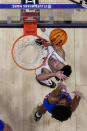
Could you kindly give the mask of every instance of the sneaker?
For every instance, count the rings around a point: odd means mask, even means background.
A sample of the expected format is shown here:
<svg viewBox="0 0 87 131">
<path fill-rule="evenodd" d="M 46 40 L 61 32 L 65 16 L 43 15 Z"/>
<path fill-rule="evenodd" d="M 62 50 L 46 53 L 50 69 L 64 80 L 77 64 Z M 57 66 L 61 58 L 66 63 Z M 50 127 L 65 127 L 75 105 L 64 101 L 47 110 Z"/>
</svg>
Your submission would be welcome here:
<svg viewBox="0 0 87 131">
<path fill-rule="evenodd" d="M 39 117 L 36 116 L 36 112 L 35 111 L 34 119 L 36 122 L 40 120 L 42 116 L 42 115 Z"/>
<path fill-rule="evenodd" d="M 56 87 L 56 83 L 51 80 L 52 84 L 53 85 L 48 85 L 37 80 L 39 84 L 44 85 L 42 86 L 46 86 L 50 88 L 55 88 Z"/>
<path fill-rule="evenodd" d="M 51 80 L 52 84 L 52 85 L 48 87 L 52 88 L 55 88 L 56 87 L 56 83 Z"/>
</svg>

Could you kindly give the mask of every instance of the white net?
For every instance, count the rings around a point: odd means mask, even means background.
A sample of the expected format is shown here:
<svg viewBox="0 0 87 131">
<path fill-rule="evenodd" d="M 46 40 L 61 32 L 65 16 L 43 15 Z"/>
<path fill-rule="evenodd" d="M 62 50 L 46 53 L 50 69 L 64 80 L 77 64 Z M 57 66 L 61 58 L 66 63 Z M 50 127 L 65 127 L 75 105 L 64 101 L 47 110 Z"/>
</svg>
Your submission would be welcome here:
<svg viewBox="0 0 87 131">
<path fill-rule="evenodd" d="M 14 47 L 13 52 L 13 54 L 14 58 L 18 65 L 19 65 L 27 69 L 31 69 L 39 67 L 42 63 L 42 60 L 44 56 L 43 51 L 43 42 L 41 45 L 41 40 L 37 37 L 35 36 L 30 35 L 26 36 L 17 41 L 17 42 Z M 37 41 L 38 39 L 39 43 Z"/>
</svg>

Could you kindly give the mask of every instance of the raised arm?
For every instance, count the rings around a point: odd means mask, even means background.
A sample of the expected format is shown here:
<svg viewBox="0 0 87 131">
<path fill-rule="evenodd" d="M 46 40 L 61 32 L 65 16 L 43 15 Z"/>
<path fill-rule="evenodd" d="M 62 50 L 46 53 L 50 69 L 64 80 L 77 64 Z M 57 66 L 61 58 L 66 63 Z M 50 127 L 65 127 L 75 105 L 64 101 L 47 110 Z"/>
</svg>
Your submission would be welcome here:
<svg viewBox="0 0 87 131">
<path fill-rule="evenodd" d="M 81 99 L 80 96 L 78 99 L 77 96 L 75 96 L 70 103 L 71 111 L 74 112 L 78 106 Z"/>
<path fill-rule="evenodd" d="M 40 81 L 47 80 L 53 77 L 55 77 L 60 78 L 58 79 L 62 81 L 67 79 L 67 78 L 63 73 L 63 71 L 58 71 L 57 73 L 53 73 L 44 68 L 42 71 L 42 73 L 37 75 L 36 73 L 36 79 Z"/>
<path fill-rule="evenodd" d="M 37 75 L 36 78 L 36 79 L 40 81 L 47 80 L 50 78 L 55 77 L 55 73 L 52 73 L 46 69 L 43 69 L 41 74 Z"/>
<path fill-rule="evenodd" d="M 74 93 L 74 97 L 70 103 L 71 111 L 74 112 L 78 106 L 80 102 L 81 99 L 84 98 L 83 94 L 80 92 L 76 90 L 77 91 L 71 92 Z"/>
</svg>

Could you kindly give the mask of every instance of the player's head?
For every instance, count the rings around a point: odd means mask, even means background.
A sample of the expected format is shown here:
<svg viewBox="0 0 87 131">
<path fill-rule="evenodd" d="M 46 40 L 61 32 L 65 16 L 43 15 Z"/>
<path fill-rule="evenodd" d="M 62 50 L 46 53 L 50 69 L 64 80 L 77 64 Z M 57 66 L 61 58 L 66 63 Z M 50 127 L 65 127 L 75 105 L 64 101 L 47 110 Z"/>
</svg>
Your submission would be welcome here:
<svg viewBox="0 0 87 131">
<path fill-rule="evenodd" d="M 57 120 L 61 121 L 62 122 L 67 120 L 71 117 L 72 113 L 69 107 L 65 106 L 64 106 L 58 105 L 60 106 L 55 106 L 52 110 L 52 117 L 56 119 Z"/>
<path fill-rule="evenodd" d="M 72 72 L 72 69 L 70 65 L 65 65 L 64 67 L 59 70 L 65 72 L 63 74 L 67 76 L 67 77 L 71 77 L 70 76 Z M 55 76 L 56 80 L 58 80 L 58 81 L 60 80 L 56 77 Z"/>
</svg>

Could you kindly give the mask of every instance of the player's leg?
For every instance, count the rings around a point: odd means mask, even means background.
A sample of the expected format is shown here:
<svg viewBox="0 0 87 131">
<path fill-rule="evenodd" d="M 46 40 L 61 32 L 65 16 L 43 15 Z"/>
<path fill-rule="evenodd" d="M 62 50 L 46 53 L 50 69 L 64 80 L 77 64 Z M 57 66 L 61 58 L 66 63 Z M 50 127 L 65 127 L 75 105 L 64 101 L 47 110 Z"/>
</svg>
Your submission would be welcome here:
<svg viewBox="0 0 87 131">
<path fill-rule="evenodd" d="M 41 67 L 40 69 L 38 69 L 35 71 L 36 79 L 38 82 L 40 84 L 44 86 L 50 87 L 51 88 L 55 88 L 56 86 L 55 82 L 54 82 L 51 80 L 50 79 L 41 81 L 36 77 L 42 73 L 41 71 Z"/>
<path fill-rule="evenodd" d="M 53 81 L 49 79 L 50 80 L 39 81 L 37 80 L 39 84 L 43 85 L 44 86 L 50 87 L 51 88 L 55 88 L 56 86 L 55 82 L 53 82 Z"/>
<path fill-rule="evenodd" d="M 42 40 L 38 39 L 35 40 L 37 41 L 35 41 L 37 45 L 38 45 L 42 46 L 43 44 Z M 49 41 L 48 41 L 45 39 L 44 39 L 49 47 L 50 44 Z"/>
<path fill-rule="evenodd" d="M 38 83 L 44 86 L 50 87 L 51 88 L 55 88 L 56 86 L 55 82 L 54 82 L 51 80 L 50 79 L 46 80 L 40 81 L 37 76 L 42 73 L 41 72 L 40 70 L 42 69 L 38 69 L 35 71 L 36 77 L 36 81 L 37 79 Z"/>
<path fill-rule="evenodd" d="M 43 104 L 39 106 L 38 106 L 34 115 L 34 119 L 35 121 L 39 121 L 41 119 L 42 115 L 44 115 L 46 113 L 46 109 L 44 108 Z"/>
</svg>

